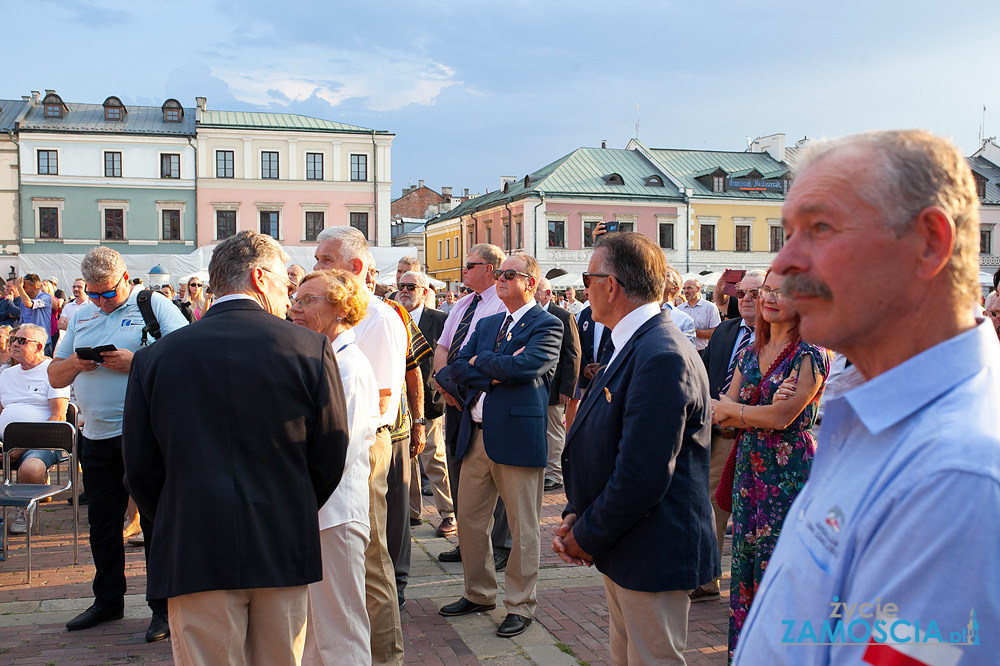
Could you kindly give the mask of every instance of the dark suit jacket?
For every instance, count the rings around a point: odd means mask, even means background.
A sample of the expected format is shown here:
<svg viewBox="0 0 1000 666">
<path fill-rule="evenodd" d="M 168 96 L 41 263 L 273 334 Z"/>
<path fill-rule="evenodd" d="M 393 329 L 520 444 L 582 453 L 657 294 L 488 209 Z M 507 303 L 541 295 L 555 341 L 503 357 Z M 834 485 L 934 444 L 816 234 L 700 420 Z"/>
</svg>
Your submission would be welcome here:
<svg viewBox="0 0 1000 666">
<path fill-rule="evenodd" d="M 200 321 L 179 330 L 134 354 L 126 397 L 122 444 L 128 490 L 141 510 L 154 524 L 148 563 L 147 592 L 150 598 L 167 598 L 201 591 L 306 585 L 322 578 L 317 510 L 337 487 L 344 469 L 348 440 L 346 405 L 334 353 L 326 337 L 269 314 L 253 301 L 242 299 L 215 304 Z M 170 408 L 181 394 L 189 408 L 180 413 Z"/>
<path fill-rule="evenodd" d="M 486 452 L 491 460 L 499 464 L 532 467 L 545 467 L 547 463 L 547 408 L 551 381 L 558 360 L 563 328 L 560 320 L 535 305 L 520 320 L 513 324 L 496 352 L 494 346 L 506 314 L 498 314 L 480 320 L 452 367 L 451 379 L 467 391 L 456 444 L 456 456 L 462 459 L 472 441 L 471 406 L 478 391 L 486 393 L 483 408 L 483 439 Z M 468 362 L 474 355 L 476 359 L 474 367 Z M 512 354 L 523 347 L 524 351 L 516 356 Z M 492 384 L 494 378 L 501 383 Z"/>
<path fill-rule="evenodd" d="M 552 383 L 549 401 L 549 405 L 558 405 L 560 401 L 559 394 L 574 397 L 576 382 L 580 372 L 581 347 L 576 319 L 570 312 L 551 302 L 547 311 L 561 321 L 564 329 L 558 365 Z"/>
<path fill-rule="evenodd" d="M 428 419 L 438 418 L 443 415 L 446 404 L 442 396 L 432 388 L 430 383 L 433 375 L 433 353 L 424 357 L 419 365 L 424 383 L 424 417 Z M 446 314 L 437 310 L 424 307 L 418 327 L 433 351 L 437 346 L 437 341 L 440 336 L 447 318 Z"/>
<path fill-rule="evenodd" d="M 726 378 L 729 361 L 736 343 L 742 318 L 738 317 L 734 319 L 728 319 L 720 324 L 714 332 L 702 354 L 703 360 L 708 373 L 710 391 L 713 399 L 719 399 L 720 389 Z"/>
<path fill-rule="evenodd" d="M 672 322 L 669 314 L 660 313 L 642 325 L 602 373 L 596 376 L 573 421 L 563 456 L 563 471 L 568 501 L 566 511 L 579 514 L 572 531 L 580 547 L 593 557 L 598 570 L 626 589 L 650 592 L 693 589 L 712 580 L 720 571 L 713 512 L 709 497 L 711 408 L 706 376 L 700 358 L 691 343 Z"/>
<path fill-rule="evenodd" d="M 581 351 L 581 358 L 579 374 L 579 387 L 583 389 L 588 387 L 590 380 L 583 376 L 582 370 L 586 365 L 600 361 L 600 354 L 596 359 L 593 352 L 595 324 L 592 318 L 592 308 L 588 307 L 581 311 L 578 323 Z M 610 340 L 611 330 L 604 326 L 599 348 L 601 353 Z"/>
</svg>

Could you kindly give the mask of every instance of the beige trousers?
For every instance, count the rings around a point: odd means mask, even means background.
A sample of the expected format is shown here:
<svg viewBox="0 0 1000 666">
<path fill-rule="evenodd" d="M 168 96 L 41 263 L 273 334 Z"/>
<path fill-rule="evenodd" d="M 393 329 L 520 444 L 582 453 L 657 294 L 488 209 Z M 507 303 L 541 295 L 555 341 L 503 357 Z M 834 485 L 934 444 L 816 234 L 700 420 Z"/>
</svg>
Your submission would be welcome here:
<svg viewBox="0 0 1000 666">
<path fill-rule="evenodd" d="M 610 617 L 610 648 L 613 666 L 684 666 L 686 661 L 683 653 L 686 647 L 690 590 L 651 593 L 629 590 L 619 586 L 605 576 L 605 585 Z"/>
<path fill-rule="evenodd" d="M 498 494 L 503 499 L 513 542 L 505 573 L 506 585 L 505 605 L 508 612 L 533 619 L 537 602 L 536 590 L 540 557 L 540 534 L 539 517 L 543 495 L 544 468 L 495 464 L 488 456 L 484 448 L 481 429 L 474 428 L 472 442 L 463 459 L 459 493 L 462 499 L 459 506 L 458 527 L 465 581 L 465 598 L 477 604 L 495 604 L 497 593 L 497 580 L 490 537 Z"/>
<path fill-rule="evenodd" d="M 372 662 L 370 641 L 371 629 L 366 608 L 364 553 L 370 538 L 370 529 L 361 522 L 352 521 L 320 531 L 323 565 L 323 580 L 308 585 L 309 615 L 302 664 L 306 666 L 370 666 Z"/>
<path fill-rule="evenodd" d="M 223 663 L 229 666 L 300 666 L 306 634 L 308 597 L 306 586 L 291 587 L 209 591 L 178 596 L 168 599 L 168 613 L 174 662 L 178 666 L 216 666 Z"/>
<path fill-rule="evenodd" d="M 431 485 L 435 506 L 442 519 L 455 516 L 451 494 L 443 433 L 444 416 L 430 420 L 426 429 L 426 446 L 419 456 L 411 459 L 410 492 L 410 518 L 420 518 L 422 514 L 422 502 L 419 465 L 422 463 Z"/>
<path fill-rule="evenodd" d="M 566 405 L 548 405 L 547 438 L 548 454 L 545 478 L 559 483 L 563 482 L 561 466 L 561 457 L 565 447 L 566 429 L 564 422 L 566 411 Z"/>
<path fill-rule="evenodd" d="M 369 452 L 371 470 L 369 480 L 371 538 L 365 552 L 365 582 L 366 606 L 371 628 L 371 652 L 373 664 L 399 666 L 403 663 L 403 642 L 396 587 L 394 569 L 387 547 L 386 536 L 386 515 L 387 509 L 386 494 L 388 490 L 387 478 L 392 452 L 392 444 L 388 430 L 379 430 Z"/>
</svg>

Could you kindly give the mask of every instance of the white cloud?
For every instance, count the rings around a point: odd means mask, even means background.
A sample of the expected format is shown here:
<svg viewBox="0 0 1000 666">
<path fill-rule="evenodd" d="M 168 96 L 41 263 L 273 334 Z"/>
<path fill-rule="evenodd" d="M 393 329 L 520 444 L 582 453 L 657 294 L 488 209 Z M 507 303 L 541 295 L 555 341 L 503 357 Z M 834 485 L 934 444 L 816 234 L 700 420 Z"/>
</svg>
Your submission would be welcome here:
<svg viewBox="0 0 1000 666">
<path fill-rule="evenodd" d="M 455 70 L 422 55 L 384 49 L 366 53 L 310 46 L 296 48 L 289 51 L 254 48 L 253 52 L 240 54 L 235 60 L 245 65 L 240 67 L 213 67 L 213 74 L 227 83 L 232 94 L 239 100 L 256 105 L 287 105 L 317 96 L 335 107 L 350 99 L 365 99 L 370 110 L 380 112 L 398 110 L 411 104 L 432 105 L 441 91 L 450 86 L 463 85 L 455 77 Z"/>
</svg>

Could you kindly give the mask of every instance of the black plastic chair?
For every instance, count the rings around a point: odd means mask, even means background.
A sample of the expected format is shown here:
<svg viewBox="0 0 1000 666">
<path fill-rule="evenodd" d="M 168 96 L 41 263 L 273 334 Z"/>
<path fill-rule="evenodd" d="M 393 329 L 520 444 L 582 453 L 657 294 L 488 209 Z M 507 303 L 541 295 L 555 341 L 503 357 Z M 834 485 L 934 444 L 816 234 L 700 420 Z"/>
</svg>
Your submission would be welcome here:
<svg viewBox="0 0 1000 666">
<path fill-rule="evenodd" d="M 8 554 L 8 534 L 7 511 L 8 507 L 22 508 L 26 509 L 27 529 L 27 581 L 30 585 L 31 563 L 31 536 L 33 519 L 39 500 L 53 496 L 65 490 L 72 490 L 74 513 L 74 565 L 78 564 L 78 541 L 79 529 L 78 506 L 78 469 L 76 453 L 76 429 L 68 422 L 15 422 L 7 425 L 3 434 L 3 459 L 4 483 L 0 488 L 0 505 L 3 509 L 3 553 Z M 69 474 L 66 484 L 11 484 L 10 454 L 13 450 L 65 450 L 69 455 Z"/>
<path fill-rule="evenodd" d="M 79 422 L 78 424 L 79 412 L 78 407 L 70 401 L 67 406 L 66 417 L 66 422 L 77 428 L 77 438 L 79 438 Z M 62 466 L 68 464 L 69 460 L 69 453 L 64 453 L 54 467 L 56 471 L 56 480 L 57 484 L 62 484 Z"/>
</svg>

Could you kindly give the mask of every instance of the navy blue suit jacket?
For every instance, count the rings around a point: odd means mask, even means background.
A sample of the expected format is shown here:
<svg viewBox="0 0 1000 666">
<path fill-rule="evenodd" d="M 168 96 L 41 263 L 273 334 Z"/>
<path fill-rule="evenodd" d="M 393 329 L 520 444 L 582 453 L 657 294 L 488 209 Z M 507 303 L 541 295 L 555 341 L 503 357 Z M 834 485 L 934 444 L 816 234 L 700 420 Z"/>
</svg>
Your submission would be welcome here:
<svg viewBox="0 0 1000 666">
<path fill-rule="evenodd" d="M 582 373 L 583 369 L 589 364 L 600 362 L 602 353 L 610 340 L 611 329 L 604 327 L 599 344 L 599 355 L 594 359 L 594 348 L 595 323 L 592 318 L 592 309 L 588 306 L 581 311 L 578 322 L 581 350 L 581 356 L 578 385 L 582 390 L 589 386 L 590 380 L 584 377 Z"/>
<path fill-rule="evenodd" d="M 472 442 L 471 406 L 478 391 L 485 392 L 483 411 L 483 437 L 486 453 L 494 463 L 530 467 L 545 467 L 547 462 L 547 411 L 551 383 L 559 357 L 563 333 L 563 323 L 536 305 L 513 324 L 498 349 L 494 351 L 495 343 L 506 314 L 499 314 L 480 320 L 470 338 L 451 367 L 451 380 L 465 388 L 467 396 L 462 410 L 455 455 L 461 459 Z M 476 356 L 475 365 L 470 365 L 468 360 Z M 523 347 L 523 353 L 512 355 Z"/>
<path fill-rule="evenodd" d="M 691 343 L 672 322 L 669 314 L 660 313 L 644 323 L 591 385 L 568 434 L 562 465 L 568 502 L 566 511 L 579 514 L 572 531 L 580 547 L 593 557 L 598 570 L 626 589 L 650 592 L 695 589 L 721 573 L 709 493 L 711 410 L 707 377 L 701 360 Z"/>
</svg>

